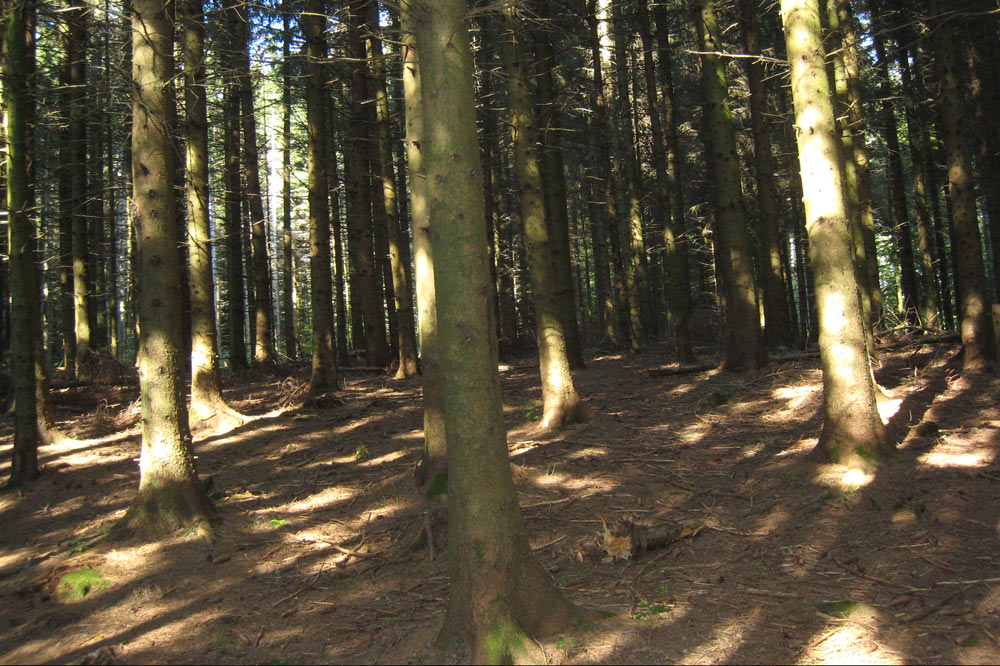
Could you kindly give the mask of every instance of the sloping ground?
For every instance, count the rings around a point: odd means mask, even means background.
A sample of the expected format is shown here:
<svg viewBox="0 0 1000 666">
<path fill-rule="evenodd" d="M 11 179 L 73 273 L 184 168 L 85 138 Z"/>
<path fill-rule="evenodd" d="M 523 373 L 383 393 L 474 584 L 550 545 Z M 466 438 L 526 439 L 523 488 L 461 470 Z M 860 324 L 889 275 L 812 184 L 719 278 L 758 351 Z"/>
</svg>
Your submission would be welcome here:
<svg viewBox="0 0 1000 666">
<path fill-rule="evenodd" d="M 541 410 L 535 368 L 528 363 L 502 371 L 512 460 L 533 547 L 571 600 L 614 615 L 582 632 L 552 637 L 541 643 L 552 663 L 775 663 L 995 663 L 1000 661 L 1000 460 L 1000 381 L 956 379 L 946 362 L 953 345 L 908 345 L 887 352 L 878 379 L 896 398 L 884 404 L 899 452 L 870 478 L 844 478 L 843 471 L 810 458 L 819 429 L 820 377 L 814 359 L 777 363 L 755 378 L 710 371 L 665 377 L 649 373 L 669 360 L 655 349 L 637 357 L 600 357 L 576 377 L 597 418 L 544 439 L 530 429 Z M 274 413 L 300 390 L 302 380 L 243 375 L 228 396 L 243 412 L 265 414 L 234 431 L 195 438 L 200 471 L 211 480 L 222 522 L 213 543 L 178 537 L 147 545 L 105 543 L 101 536 L 124 511 L 137 486 L 138 435 L 129 415 L 129 396 L 116 389 L 72 389 L 57 396 L 65 426 L 82 437 L 107 436 L 41 452 L 47 472 L 28 492 L 0 497 L 0 662 L 177 663 L 460 662 L 463 658 L 431 647 L 446 608 L 447 576 L 440 512 L 413 493 L 411 474 L 421 446 L 420 383 L 348 372 L 342 405 Z M 626 517 L 653 527 L 666 523 L 702 526 L 698 534 L 626 559 L 579 560 L 580 549 Z M 89 593 L 73 600 L 58 581 L 86 568 L 76 581 L 89 581 Z M 0 452 L 9 460 L 10 420 L 4 421 Z"/>
</svg>

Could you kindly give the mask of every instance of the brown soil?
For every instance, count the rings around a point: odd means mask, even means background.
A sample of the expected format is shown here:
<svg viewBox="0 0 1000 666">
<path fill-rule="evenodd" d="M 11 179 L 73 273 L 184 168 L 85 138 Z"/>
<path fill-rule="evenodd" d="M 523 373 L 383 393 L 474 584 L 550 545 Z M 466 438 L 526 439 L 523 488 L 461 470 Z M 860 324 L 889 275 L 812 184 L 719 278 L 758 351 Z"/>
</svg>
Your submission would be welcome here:
<svg viewBox="0 0 1000 666">
<path fill-rule="evenodd" d="M 872 478 L 844 478 L 845 470 L 809 458 L 819 432 L 821 388 L 815 358 L 775 363 L 754 377 L 710 371 L 674 376 L 650 376 L 669 359 L 657 348 L 637 357 L 599 356 L 575 377 L 596 419 L 545 439 L 533 434 L 532 423 L 541 413 L 536 368 L 528 361 L 502 371 L 511 454 L 532 544 L 560 587 L 573 602 L 613 615 L 581 631 L 544 639 L 540 645 L 552 663 L 846 663 L 1000 663 L 1000 460 L 1000 382 L 991 378 L 956 379 L 948 360 L 954 345 L 898 346 L 885 354 L 879 379 L 898 399 L 885 404 L 898 451 Z M 421 446 L 420 382 L 349 371 L 342 401 L 279 413 L 305 385 L 305 369 L 292 378 L 248 374 L 229 378 L 231 404 L 256 418 L 232 431 L 195 437 L 200 472 L 211 477 L 221 523 L 212 543 L 182 534 L 153 544 L 108 544 L 102 535 L 124 512 L 137 487 L 135 389 L 93 386 L 57 392 L 58 416 L 79 441 L 41 451 L 45 473 L 28 491 L 0 495 L 0 662 L 173 663 L 458 663 L 465 657 L 431 648 L 444 617 L 448 580 L 440 530 L 433 529 L 430 549 L 424 531 L 435 511 L 414 493 L 411 474 Z M 702 525 L 698 533 L 626 559 L 577 561 L 579 549 L 624 515 L 656 526 L 667 522 Z M 78 600 L 60 598 L 58 582 L 64 574 L 89 566 L 107 581 Z M 9 460 L 11 421 L 0 424 L 0 455 Z"/>
</svg>

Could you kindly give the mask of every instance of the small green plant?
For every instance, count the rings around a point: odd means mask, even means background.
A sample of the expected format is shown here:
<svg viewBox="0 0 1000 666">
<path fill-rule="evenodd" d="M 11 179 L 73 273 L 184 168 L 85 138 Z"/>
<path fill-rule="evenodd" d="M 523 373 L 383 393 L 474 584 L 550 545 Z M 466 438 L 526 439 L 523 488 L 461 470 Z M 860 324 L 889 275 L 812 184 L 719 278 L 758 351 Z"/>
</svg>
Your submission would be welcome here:
<svg viewBox="0 0 1000 666">
<path fill-rule="evenodd" d="M 560 636 L 555 642 L 556 647 L 561 650 L 565 650 L 574 644 L 578 639 L 571 637 L 566 637 Z"/>
<path fill-rule="evenodd" d="M 269 529 L 278 529 L 285 526 L 290 525 L 290 521 L 286 519 L 271 519 L 268 524 Z"/>
<path fill-rule="evenodd" d="M 815 604 L 815 607 L 823 613 L 832 617 L 843 619 L 850 617 L 853 613 L 862 608 L 863 605 L 857 602 L 845 600 L 835 601 L 822 602 Z"/>
<path fill-rule="evenodd" d="M 641 601 L 637 606 L 633 614 L 634 619 L 640 620 L 657 615 L 667 613 L 673 610 L 673 606 L 664 604 Z"/>
<path fill-rule="evenodd" d="M 356 461 L 361 461 L 368 457 L 369 453 L 367 447 L 363 444 L 358 444 L 352 458 Z"/>
<path fill-rule="evenodd" d="M 93 546 L 92 539 L 88 538 L 79 538 L 77 539 L 72 539 L 66 542 L 67 554 L 72 555 L 82 553 Z"/>
<path fill-rule="evenodd" d="M 61 577 L 57 586 L 58 596 L 63 599 L 78 600 L 83 598 L 91 591 L 96 588 L 105 588 L 109 586 L 109 582 L 98 572 L 89 567 L 66 573 Z"/>
<path fill-rule="evenodd" d="M 960 648 L 970 648 L 975 647 L 979 645 L 979 638 L 976 636 L 972 636 L 965 639 L 960 642 L 959 645 Z"/>
<path fill-rule="evenodd" d="M 228 646 L 235 645 L 236 641 L 233 635 L 225 631 L 219 630 L 212 635 L 211 640 L 212 645 L 217 648 L 224 648 Z"/>
<path fill-rule="evenodd" d="M 524 421 L 532 421 L 539 418 L 538 408 L 534 405 L 529 403 L 522 406 L 518 408 L 521 410 Z"/>
</svg>

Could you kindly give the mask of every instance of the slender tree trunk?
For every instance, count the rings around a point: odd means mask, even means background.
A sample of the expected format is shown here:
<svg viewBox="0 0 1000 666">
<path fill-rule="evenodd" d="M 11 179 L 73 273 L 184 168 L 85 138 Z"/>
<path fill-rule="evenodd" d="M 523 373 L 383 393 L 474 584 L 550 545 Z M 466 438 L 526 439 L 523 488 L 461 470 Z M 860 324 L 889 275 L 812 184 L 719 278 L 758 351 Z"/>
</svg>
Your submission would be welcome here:
<svg viewBox="0 0 1000 666">
<path fill-rule="evenodd" d="M 764 338 L 768 344 L 791 347 L 796 343 L 789 316 L 782 278 L 778 197 L 770 133 L 768 126 L 763 65 L 759 59 L 751 59 L 746 62 L 749 91 L 759 218 L 760 225 L 759 236 L 764 259 L 761 280 L 765 317 Z M 740 0 L 743 40 L 746 53 L 751 56 L 760 56 L 760 32 L 758 27 L 757 0 Z"/>
<path fill-rule="evenodd" d="M 182 9 L 183 41 L 186 144 L 186 195 L 190 276 L 189 281 L 191 297 L 191 383 L 190 421 L 195 427 L 217 425 L 222 421 L 240 422 L 238 415 L 225 404 L 221 391 L 212 271 L 211 237 L 208 202 L 209 188 L 208 135 L 205 86 L 203 0 L 186 0 Z"/>
<path fill-rule="evenodd" d="M 176 199 L 173 193 L 174 149 L 170 123 L 174 115 L 173 23 L 163 0 L 133 0 L 133 167 L 134 201 L 140 285 L 137 304 L 140 335 L 139 374 L 142 399 L 142 446 L 140 456 L 140 483 L 138 495 L 117 528 L 120 534 L 140 533 L 151 537 L 199 523 L 207 534 L 206 522 L 213 509 L 196 473 L 184 397 L 181 313 L 180 253 L 176 249 L 177 230 Z"/>
<path fill-rule="evenodd" d="M 326 124 L 328 91 L 325 83 L 328 70 L 324 61 L 327 54 L 325 33 L 327 21 L 324 0 L 307 0 L 306 10 L 300 17 L 300 23 L 306 42 L 307 130 L 310 264 L 310 292 L 312 308 L 312 368 L 309 386 L 310 395 L 317 396 L 338 388 L 337 363 L 334 335 L 333 300 L 330 266 L 330 222 L 328 196 Z"/>
<path fill-rule="evenodd" d="M 377 149 L 381 192 L 385 213 L 386 236 L 390 266 L 394 310 L 396 314 L 397 342 L 399 362 L 395 378 L 401 379 L 415 376 L 418 372 L 414 314 L 412 304 L 409 245 L 401 227 L 392 152 L 388 97 L 381 39 L 373 33 L 369 39 L 374 71 Z M 373 1 L 369 9 L 369 26 L 377 29 L 377 4 Z"/>
<path fill-rule="evenodd" d="M 907 323 L 916 322 L 918 297 L 916 290 L 916 278 L 908 212 L 905 191 L 905 185 L 896 118 L 892 101 L 893 94 L 889 77 L 888 62 L 882 29 L 877 25 L 872 33 L 877 61 L 877 67 L 881 81 L 880 86 L 880 95 L 882 99 L 880 109 L 880 120 L 888 155 L 888 169 L 891 218 L 889 222 L 893 237 L 900 270 L 900 284 L 903 300 L 899 305 Z"/>
<path fill-rule="evenodd" d="M 292 107 L 291 103 L 292 69 L 290 48 L 292 37 L 292 32 L 290 16 L 292 8 L 290 3 L 283 3 L 282 19 L 283 23 L 282 56 L 281 70 L 282 74 L 282 261 L 284 270 L 282 272 L 282 328 L 286 356 L 294 361 L 298 356 L 298 349 L 295 326 L 295 315 L 293 301 L 293 278 L 294 270 L 292 254 L 293 250 L 291 186 L 291 123 Z"/>
<path fill-rule="evenodd" d="M 247 4 L 241 2 L 236 5 L 235 10 L 239 17 L 237 25 L 239 37 L 237 59 L 241 112 L 240 118 L 243 137 L 243 152 L 245 176 L 245 193 L 251 228 L 250 239 L 251 244 L 253 316 L 253 360 L 255 365 L 269 365 L 274 363 L 272 310 L 272 296 L 269 279 L 265 221 L 263 206 L 257 138 L 257 127 L 253 95 L 254 87 L 251 76 L 249 52 L 250 27 Z"/>
<path fill-rule="evenodd" d="M 668 144 L 663 128 L 666 103 L 661 103 L 662 94 L 658 91 L 654 51 L 659 55 L 661 72 L 665 69 L 666 82 L 661 75 L 660 85 L 665 86 L 668 82 L 672 92 L 672 75 L 669 70 L 669 61 L 662 51 L 669 51 L 669 44 L 655 50 L 646 2 L 636 2 L 640 24 L 639 30 L 642 41 L 644 71 L 649 104 L 654 166 L 656 175 L 656 191 L 657 207 L 662 225 L 663 256 L 667 277 L 667 294 L 668 320 L 674 329 L 678 361 L 684 363 L 692 362 L 694 358 L 687 321 L 689 317 L 690 303 L 686 260 L 682 260 L 678 253 L 684 251 L 678 244 L 678 223 L 683 229 L 683 211 L 680 220 L 674 219 L 675 213 L 672 203 L 671 189 L 676 183 L 676 172 L 672 173 L 670 169 Z"/>
<path fill-rule="evenodd" d="M 610 244 L 611 262 L 616 297 L 617 327 L 612 331 L 610 313 L 605 323 L 607 343 L 615 347 L 620 346 L 630 351 L 638 350 L 638 339 L 632 326 L 630 300 L 631 296 L 628 292 L 620 234 L 618 201 L 619 197 L 618 184 L 614 177 L 609 139 L 610 130 L 602 61 L 597 0 L 588 0 L 587 10 L 594 81 L 591 93 L 591 103 L 593 124 L 591 130 L 597 149 L 596 164 L 597 178 L 602 182 L 604 199 L 607 211 L 605 220 L 607 227 L 605 236 Z"/>
<path fill-rule="evenodd" d="M 534 40 L 538 134 L 540 141 L 540 155 L 543 178 L 546 219 L 556 269 L 554 274 L 569 361 L 571 369 L 583 369 L 585 364 L 577 317 L 570 253 L 570 242 L 567 209 L 567 193 L 563 152 L 559 132 L 563 129 L 558 107 L 554 69 L 555 59 L 550 29 L 543 28 L 534 30 Z M 553 16 L 551 2 L 547 0 L 536 0 L 535 10 L 542 18 L 551 20 Z"/>
<path fill-rule="evenodd" d="M 948 174 L 948 186 L 952 212 L 952 239 L 955 258 L 955 278 L 960 332 L 963 345 L 963 371 L 978 371 L 992 366 L 997 356 L 978 225 L 970 150 L 963 131 L 965 107 L 962 92 L 963 61 L 953 51 L 961 38 L 948 16 L 947 7 L 939 0 L 934 0 L 932 6 L 935 16 L 942 17 L 936 23 L 932 44 L 936 77 L 939 83 L 940 131 Z"/>
<path fill-rule="evenodd" d="M 403 65 L 402 71 L 406 126 L 406 145 L 409 173 L 416 297 L 418 317 L 424 410 L 424 449 L 415 476 L 416 483 L 429 499 L 447 490 L 447 447 L 444 422 L 444 411 L 439 356 L 433 253 L 432 249 L 427 177 L 423 162 L 426 151 L 421 83 L 421 69 L 416 34 L 416 18 L 413 0 L 404 0 L 400 5 L 401 34 Z"/>
<path fill-rule="evenodd" d="M 726 312 L 729 339 L 724 367 L 730 370 L 755 370 L 767 362 L 760 335 L 756 291 L 753 278 L 753 260 L 743 207 L 735 131 L 727 101 L 728 87 L 721 58 L 715 54 L 722 50 L 719 28 L 714 9 L 714 0 L 696 0 L 695 21 L 698 32 L 702 66 L 702 84 L 706 101 L 705 116 L 707 147 L 712 174 L 719 236 L 715 239 L 717 256 L 726 286 Z"/>
<path fill-rule="evenodd" d="M 3 99 L 7 114 L 6 185 L 11 308 L 11 368 L 13 372 L 15 425 L 10 477 L 6 487 L 18 487 L 32 482 L 39 475 L 38 458 L 39 435 L 38 422 L 38 404 L 36 400 L 35 347 L 37 304 L 37 282 L 32 221 L 29 215 L 28 132 L 28 108 L 25 0 L 8 0 L 4 5 L 4 24 Z"/>
<path fill-rule="evenodd" d="M 389 347 L 386 340 L 385 319 L 380 301 L 376 263 L 374 259 L 371 190 L 369 183 L 370 164 L 368 143 L 369 127 L 369 113 L 366 106 L 370 96 L 363 31 L 366 0 L 351 0 L 348 21 L 348 52 L 354 61 L 351 66 L 350 96 L 351 100 L 351 134 L 348 159 L 353 163 L 347 177 L 348 199 L 348 217 L 352 270 L 351 291 L 357 294 L 362 317 L 368 364 L 375 366 L 386 366 L 389 362 Z"/>
<path fill-rule="evenodd" d="M 59 179 L 58 192 L 59 206 L 60 307 L 61 323 L 60 329 L 63 355 L 61 366 L 69 373 L 75 373 L 76 339 L 74 320 L 72 229 L 73 218 L 71 174 L 73 169 L 71 148 L 72 138 L 70 127 L 70 69 L 67 57 L 65 62 L 59 67 L 59 82 L 61 90 L 59 94 L 60 114 Z"/>
<path fill-rule="evenodd" d="M 68 23 L 66 48 L 69 76 L 69 146 L 70 171 L 69 175 L 72 224 L 71 234 L 75 345 L 74 368 L 77 375 L 85 375 L 85 366 L 92 349 L 90 311 L 90 277 L 88 273 L 88 244 L 86 167 L 87 163 L 86 100 L 86 88 L 87 12 L 82 0 L 68 0 L 66 16 Z"/>
<path fill-rule="evenodd" d="M 334 262 L 335 273 L 334 278 L 334 299 L 336 308 L 335 327 L 336 350 L 338 364 L 342 366 L 348 365 L 347 322 L 348 316 L 345 295 L 345 262 L 342 238 L 343 234 L 343 227 L 341 211 L 341 186 L 338 171 L 336 136 L 331 119 L 327 134 L 329 142 L 327 150 L 328 165 L 327 172 L 330 196 L 331 232 L 333 236 Z M 333 105 L 329 105 L 331 111 Z"/>
<path fill-rule="evenodd" d="M 536 139 L 534 108 L 529 91 L 525 64 L 518 34 L 521 30 L 515 0 L 505 0 L 504 9 L 505 20 L 502 44 L 504 67 L 507 79 L 511 131 L 518 193 L 532 288 L 543 398 L 543 412 L 540 426 L 544 429 L 557 429 L 568 424 L 587 420 L 586 410 L 576 392 L 569 366 L 563 317 L 559 302 L 565 295 L 558 292 L 560 283 L 554 275 L 558 268 L 551 246 L 560 241 L 550 235 L 551 225 L 546 223 Z"/>
<path fill-rule="evenodd" d="M 223 96 L 225 183 L 225 219 L 227 280 L 226 291 L 227 295 L 229 331 L 229 368 L 234 369 L 244 369 L 248 366 L 245 333 L 245 321 L 246 307 L 244 293 L 242 213 L 240 139 L 240 96 L 236 57 L 231 47 L 223 50 L 224 88 Z M 241 18 L 235 7 L 227 7 L 224 13 L 224 21 L 229 39 L 237 42 Z"/>
<path fill-rule="evenodd" d="M 855 467 L 867 467 L 890 450 L 884 427 L 877 411 L 874 387 L 871 376 L 853 252 L 842 167 L 838 163 L 842 157 L 823 52 L 819 0 L 782 0 L 781 4 L 796 121 L 806 216 L 818 302 L 820 352 L 824 383 L 824 422 L 819 447 L 832 461 Z"/>
<path fill-rule="evenodd" d="M 475 120 L 472 61 L 464 20 L 469 6 L 460 0 L 445 0 L 422 6 L 426 13 L 418 26 L 427 153 L 428 183 L 432 225 L 440 341 L 444 414 L 447 424 L 449 468 L 448 489 L 450 595 L 442 640 L 458 639 L 470 646 L 472 663 L 494 663 L 538 657 L 528 636 L 549 633 L 569 625 L 578 616 L 573 606 L 563 598 L 531 553 L 511 477 L 501 407 L 496 340 L 490 320 L 489 284 Z"/>
</svg>

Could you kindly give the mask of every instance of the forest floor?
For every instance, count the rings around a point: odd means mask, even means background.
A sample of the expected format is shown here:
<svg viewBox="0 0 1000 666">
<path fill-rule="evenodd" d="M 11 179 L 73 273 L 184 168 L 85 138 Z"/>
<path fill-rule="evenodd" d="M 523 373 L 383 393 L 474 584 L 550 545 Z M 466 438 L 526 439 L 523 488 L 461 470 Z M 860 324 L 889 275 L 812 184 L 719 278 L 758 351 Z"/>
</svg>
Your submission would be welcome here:
<svg viewBox="0 0 1000 666">
<path fill-rule="evenodd" d="M 956 378 L 953 344 L 898 344 L 884 351 L 877 377 L 894 399 L 884 403 L 897 452 L 870 477 L 845 479 L 844 470 L 809 457 L 820 429 L 821 379 L 816 358 L 774 363 L 754 377 L 713 371 L 658 377 L 670 359 L 665 347 L 650 347 L 643 355 L 593 357 L 575 381 L 595 413 L 594 421 L 542 438 L 532 428 L 541 411 L 537 371 L 530 359 L 501 369 L 509 442 L 522 509 L 536 554 L 571 601 L 611 616 L 584 629 L 539 642 L 550 663 L 999 663 L 1000 652 L 1000 380 Z M 412 472 L 422 444 L 420 382 L 346 370 L 342 403 L 315 410 L 291 406 L 303 390 L 307 367 L 288 376 L 253 372 L 227 377 L 229 400 L 254 419 L 230 432 L 201 434 L 194 439 L 200 473 L 209 477 L 221 521 L 211 542 L 183 534 L 151 544 L 109 543 L 104 537 L 138 489 L 136 388 L 98 385 L 56 391 L 58 418 L 77 441 L 41 450 L 44 475 L 26 492 L 0 494 L 0 663 L 461 663 L 465 656 L 432 647 L 445 615 L 448 582 L 442 535 L 430 518 L 435 511 L 413 489 Z M 674 543 L 624 559 L 579 561 L 578 553 L 624 516 L 652 525 L 697 525 Z M 9 461 L 12 419 L 0 421 L 0 467 Z"/>
</svg>

